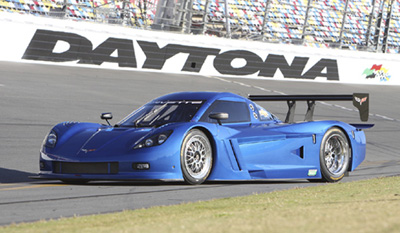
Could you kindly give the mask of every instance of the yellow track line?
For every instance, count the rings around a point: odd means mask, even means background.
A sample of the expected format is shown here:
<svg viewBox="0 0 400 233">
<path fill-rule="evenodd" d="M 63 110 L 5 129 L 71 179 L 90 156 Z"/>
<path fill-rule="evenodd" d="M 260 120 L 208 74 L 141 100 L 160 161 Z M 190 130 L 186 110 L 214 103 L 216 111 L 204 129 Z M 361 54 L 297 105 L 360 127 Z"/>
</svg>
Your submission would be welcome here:
<svg viewBox="0 0 400 233">
<path fill-rule="evenodd" d="M 0 182 L 0 186 L 12 186 L 17 184 L 15 183 L 3 183 L 5 184 L 1 183 Z"/>
<path fill-rule="evenodd" d="M 42 185 L 34 185 L 18 187 L 6 188 L 0 188 L 0 191 L 17 190 L 26 189 L 36 188 L 49 187 L 64 186 L 68 186 L 65 184 L 44 184 Z"/>
</svg>

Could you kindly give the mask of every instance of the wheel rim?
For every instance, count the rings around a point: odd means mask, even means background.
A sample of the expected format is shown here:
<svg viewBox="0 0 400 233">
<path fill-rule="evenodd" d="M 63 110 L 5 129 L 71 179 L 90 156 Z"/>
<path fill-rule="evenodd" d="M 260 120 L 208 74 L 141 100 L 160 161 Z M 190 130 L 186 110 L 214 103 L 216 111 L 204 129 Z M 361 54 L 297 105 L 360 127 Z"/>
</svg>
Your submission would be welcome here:
<svg viewBox="0 0 400 233">
<path fill-rule="evenodd" d="M 348 146 L 346 141 L 341 135 L 337 134 L 332 134 L 328 139 L 325 144 L 324 153 L 325 166 L 331 174 L 339 176 L 342 174 L 347 167 L 348 162 L 349 154 Z"/>
<path fill-rule="evenodd" d="M 185 155 L 184 159 L 184 163 L 186 170 L 190 176 L 196 179 L 200 179 L 207 175 L 211 167 L 211 158 L 212 160 L 211 149 L 207 139 L 200 135 L 196 135 L 189 139 L 186 144 L 184 154 Z"/>
</svg>

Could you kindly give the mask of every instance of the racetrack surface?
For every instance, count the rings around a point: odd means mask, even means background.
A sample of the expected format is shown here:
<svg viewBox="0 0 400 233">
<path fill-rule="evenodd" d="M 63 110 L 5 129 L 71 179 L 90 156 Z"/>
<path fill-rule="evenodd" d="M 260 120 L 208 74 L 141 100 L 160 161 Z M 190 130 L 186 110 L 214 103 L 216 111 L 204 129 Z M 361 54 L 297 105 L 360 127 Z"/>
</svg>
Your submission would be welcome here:
<svg viewBox="0 0 400 233">
<path fill-rule="evenodd" d="M 156 205 L 168 205 L 186 202 L 244 195 L 318 184 L 301 181 L 218 182 L 192 186 L 177 182 L 172 183 L 152 182 L 93 182 L 86 185 L 67 185 L 57 181 L 41 181 L 29 179 L 28 176 L 35 175 L 39 170 L 38 165 L 39 151 L 42 141 L 53 125 L 63 121 L 101 122 L 99 117 L 102 112 L 113 112 L 115 123 L 135 109 L 154 98 L 168 93 L 180 91 L 227 91 L 246 96 L 250 94 L 350 94 L 354 92 L 370 92 L 370 122 L 376 126 L 366 131 L 368 144 L 366 161 L 341 182 L 384 176 L 400 175 L 400 145 L 399 141 L 400 123 L 400 86 L 350 85 L 346 84 L 299 82 L 295 81 L 287 82 L 268 79 L 248 79 L 208 77 L 193 75 L 166 74 L 155 72 L 145 72 L 113 70 L 89 68 L 76 68 L 63 66 L 0 62 L 0 191 L 0 225 L 54 218 L 112 212 L 130 209 L 144 208 Z M 359 123 L 358 112 L 348 110 L 353 108 L 351 102 L 325 103 L 318 102 L 315 112 L 315 119 L 336 119 L 351 123 Z M 286 103 L 277 103 L 263 103 L 261 104 L 284 120 L 287 109 Z M 296 120 L 302 120 L 306 108 L 300 102 L 297 107 Z"/>
</svg>

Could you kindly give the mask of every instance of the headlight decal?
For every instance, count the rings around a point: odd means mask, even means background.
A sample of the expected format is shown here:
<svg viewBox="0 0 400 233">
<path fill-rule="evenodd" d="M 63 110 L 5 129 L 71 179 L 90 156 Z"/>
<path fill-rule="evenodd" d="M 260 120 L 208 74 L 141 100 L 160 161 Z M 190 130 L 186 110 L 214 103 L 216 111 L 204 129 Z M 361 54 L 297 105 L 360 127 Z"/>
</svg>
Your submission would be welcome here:
<svg viewBox="0 0 400 233">
<path fill-rule="evenodd" d="M 146 148 L 147 147 L 157 146 L 162 144 L 165 143 L 165 142 L 172 133 L 172 130 L 170 130 L 165 132 L 153 135 L 142 140 L 136 145 L 135 144 L 134 149 Z"/>
<path fill-rule="evenodd" d="M 53 130 L 51 130 L 51 131 L 47 136 L 45 143 L 45 146 L 50 148 L 54 148 L 57 142 L 58 136 L 57 138 L 57 133 Z"/>
<path fill-rule="evenodd" d="M 164 143 L 167 139 L 169 135 L 164 134 L 160 134 L 157 139 L 158 144 L 160 144 Z"/>
</svg>

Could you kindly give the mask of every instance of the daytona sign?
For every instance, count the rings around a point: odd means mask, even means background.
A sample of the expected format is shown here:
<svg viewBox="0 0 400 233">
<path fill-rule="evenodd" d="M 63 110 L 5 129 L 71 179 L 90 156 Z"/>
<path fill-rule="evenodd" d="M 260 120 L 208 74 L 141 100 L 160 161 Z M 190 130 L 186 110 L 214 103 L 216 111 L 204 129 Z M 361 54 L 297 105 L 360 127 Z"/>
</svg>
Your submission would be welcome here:
<svg viewBox="0 0 400 233">
<path fill-rule="evenodd" d="M 336 59 L 331 59 L 321 58 L 315 64 L 311 64 L 309 57 L 295 56 L 290 65 L 285 56 L 280 54 L 269 54 L 265 57 L 261 57 L 253 52 L 245 50 L 230 50 L 221 52 L 221 49 L 174 44 L 170 44 L 160 47 L 158 43 L 149 41 L 125 39 L 110 37 L 94 48 L 92 42 L 84 36 L 74 33 L 37 29 L 22 58 L 26 60 L 32 60 L 56 62 L 76 62 L 79 64 L 87 64 L 100 66 L 105 62 L 117 63 L 119 67 L 150 69 L 162 70 L 167 60 L 180 53 L 188 54 L 187 59 L 182 62 L 183 67 L 180 71 L 194 72 L 199 73 L 208 57 L 212 59 L 212 64 L 216 71 L 224 75 L 256 75 L 260 77 L 274 77 L 279 68 L 284 78 L 307 79 L 312 80 L 318 77 L 322 77 L 328 80 L 339 80 L 339 75 L 337 61 Z M 143 65 L 138 68 L 134 45 L 135 41 L 137 43 L 144 54 L 145 58 Z M 61 52 L 55 52 L 56 45 L 61 41 L 68 44 L 69 48 L 65 51 Z M 237 59 L 246 61 L 241 66 L 232 65 Z"/>
</svg>

